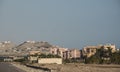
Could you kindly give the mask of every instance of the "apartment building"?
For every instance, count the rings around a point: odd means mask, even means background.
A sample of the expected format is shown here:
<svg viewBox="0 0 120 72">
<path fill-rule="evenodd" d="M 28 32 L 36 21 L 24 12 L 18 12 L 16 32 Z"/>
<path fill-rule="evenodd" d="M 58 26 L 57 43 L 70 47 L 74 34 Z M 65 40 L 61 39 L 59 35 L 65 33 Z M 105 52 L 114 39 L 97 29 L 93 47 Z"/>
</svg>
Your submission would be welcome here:
<svg viewBox="0 0 120 72">
<path fill-rule="evenodd" d="M 58 48 L 57 53 L 57 55 L 61 56 L 61 58 L 63 58 L 63 54 L 66 50 L 67 51 L 69 50 L 66 48 Z"/>
<path fill-rule="evenodd" d="M 29 55 L 35 55 L 36 54 L 40 55 L 42 53 L 39 51 L 29 51 Z"/>
<path fill-rule="evenodd" d="M 69 59 L 76 58 L 74 59 L 78 58 L 81 58 L 81 51 L 77 49 L 70 49 L 64 52 L 63 53 L 63 58 L 65 59 Z"/>
<path fill-rule="evenodd" d="M 112 51 L 113 52 L 117 51 L 116 50 L 115 45 L 113 44 L 106 44 L 104 45 L 92 46 L 88 46 L 84 47 L 82 51 L 83 55 L 83 56 L 90 57 L 96 53 L 97 49 L 104 48 L 102 49 L 108 50 L 109 47 Z"/>
</svg>

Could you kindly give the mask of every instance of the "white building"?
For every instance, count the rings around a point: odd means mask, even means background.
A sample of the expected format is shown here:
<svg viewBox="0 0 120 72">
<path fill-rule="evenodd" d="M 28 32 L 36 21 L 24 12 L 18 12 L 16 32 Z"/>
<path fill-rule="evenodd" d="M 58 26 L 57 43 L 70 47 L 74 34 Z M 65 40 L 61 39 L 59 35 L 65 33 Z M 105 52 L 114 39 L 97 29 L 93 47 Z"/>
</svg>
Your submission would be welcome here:
<svg viewBox="0 0 120 72">
<path fill-rule="evenodd" d="M 38 63 L 43 64 L 62 64 L 62 58 L 39 58 L 38 61 Z"/>
</svg>

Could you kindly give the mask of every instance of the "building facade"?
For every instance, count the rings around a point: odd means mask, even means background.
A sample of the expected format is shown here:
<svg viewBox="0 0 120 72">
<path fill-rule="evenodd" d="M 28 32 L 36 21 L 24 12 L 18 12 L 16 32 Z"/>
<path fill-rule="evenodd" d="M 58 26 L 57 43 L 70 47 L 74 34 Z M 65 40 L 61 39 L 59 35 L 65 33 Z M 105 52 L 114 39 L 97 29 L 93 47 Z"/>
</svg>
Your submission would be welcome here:
<svg viewBox="0 0 120 72">
<path fill-rule="evenodd" d="M 38 61 L 38 63 L 43 64 L 62 64 L 62 58 L 39 58 Z"/>
<path fill-rule="evenodd" d="M 116 51 L 115 45 L 113 44 L 107 44 L 103 45 L 93 46 L 88 46 L 84 47 L 82 51 L 83 55 L 83 56 L 90 57 L 96 53 L 97 49 L 104 48 L 102 49 L 108 50 L 108 48 L 110 48 L 112 52 L 112 53 Z"/>
<path fill-rule="evenodd" d="M 81 51 L 77 49 L 70 49 L 64 52 L 63 53 L 63 59 L 70 59 L 75 58 L 73 59 L 80 58 L 81 58 Z"/>
</svg>

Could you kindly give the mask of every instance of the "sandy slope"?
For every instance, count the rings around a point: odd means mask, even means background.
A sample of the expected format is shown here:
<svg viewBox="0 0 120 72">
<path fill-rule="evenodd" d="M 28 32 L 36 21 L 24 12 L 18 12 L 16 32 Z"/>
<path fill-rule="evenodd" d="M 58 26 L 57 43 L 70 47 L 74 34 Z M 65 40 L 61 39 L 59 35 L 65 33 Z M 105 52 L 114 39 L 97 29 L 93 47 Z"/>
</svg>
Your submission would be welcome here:
<svg viewBox="0 0 120 72">
<path fill-rule="evenodd" d="M 22 65 L 18 63 L 10 63 L 14 66 L 27 72 L 45 72 L 43 70 L 31 68 L 27 67 L 24 65 Z"/>
<path fill-rule="evenodd" d="M 34 64 L 34 66 L 40 66 L 46 68 L 52 69 L 53 72 L 120 72 L 120 65 L 95 65 L 91 64 L 93 65 L 87 64 L 61 64 L 63 65 L 50 64 L 44 65 Z"/>
</svg>

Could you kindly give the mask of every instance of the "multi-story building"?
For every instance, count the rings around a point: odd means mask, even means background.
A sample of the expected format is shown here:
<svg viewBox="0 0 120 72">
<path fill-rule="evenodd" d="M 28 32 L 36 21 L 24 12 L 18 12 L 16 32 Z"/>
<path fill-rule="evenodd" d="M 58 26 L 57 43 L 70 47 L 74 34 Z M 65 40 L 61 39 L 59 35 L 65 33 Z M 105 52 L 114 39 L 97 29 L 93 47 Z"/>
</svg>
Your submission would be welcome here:
<svg viewBox="0 0 120 72">
<path fill-rule="evenodd" d="M 81 56 L 81 51 L 77 49 L 70 49 L 66 51 L 63 53 L 63 58 L 66 59 L 70 59 L 74 58 L 74 59 L 82 57 Z"/>
<path fill-rule="evenodd" d="M 69 50 L 66 48 L 58 48 L 57 51 L 57 55 L 61 56 L 63 59 L 63 54 L 66 50 L 67 51 Z"/>
<path fill-rule="evenodd" d="M 29 51 L 30 56 L 31 55 L 38 54 L 47 54 L 45 55 L 50 54 L 62 56 L 60 57 L 63 58 L 63 52 L 67 51 L 68 49 L 67 48 L 63 48 L 56 46 L 48 48 L 41 47 L 39 50 L 35 50 Z"/>
<path fill-rule="evenodd" d="M 51 48 L 50 49 L 50 54 L 56 55 L 57 53 L 58 48 L 54 47 L 53 47 Z"/>
<path fill-rule="evenodd" d="M 83 55 L 83 56 L 90 57 L 96 53 L 97 49 L 98 49 L 102 48 L 107 50 L 109 47 L 113 53 L 114 51 L 115 53 L 116 49 L 114 44 L 105 44 L 107 45 L 103 45 L 93 46 L 88 46 L 84 47 L 82 51 Z"/>
<path fill-rule="evenodd" d="M 112 52 L 112 53 L 116 51 L 116 49 L 115 44 L 107 44 L 102 46 L 104 47 L 102 48 L 106 49 L 110 48 Z"/>
<path fill-rule="evenodd" d="M 30 50 L 29 55 L 36 55 L 34 54 L 40 55 L 42 53 L 39 51 L 31 51 Z"/>
</svg>

